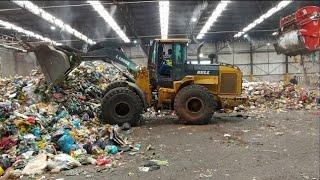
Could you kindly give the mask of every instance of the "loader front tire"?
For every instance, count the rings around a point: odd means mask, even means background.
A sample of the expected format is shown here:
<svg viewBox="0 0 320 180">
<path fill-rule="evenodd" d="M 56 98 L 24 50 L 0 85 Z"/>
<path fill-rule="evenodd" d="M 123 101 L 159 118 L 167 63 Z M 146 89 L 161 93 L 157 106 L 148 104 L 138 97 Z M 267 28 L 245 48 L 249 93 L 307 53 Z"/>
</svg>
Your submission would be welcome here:
<svg viewBox="0 0 320 180">
<path fill-rule="evenodd" d="M 132 124 L 130 125 L 135 125 L 140 119 L 143 110 L 143 106 L 142 101 L 138 95 L 127 87 L 118 87 L 113 89 L 106 93 L 102 101 L 102 120 L 104 123 L 113 124 L 117 124 L 121 125 L 126 122 Z"/>
<path fill-rule="evenodd" d="M 188 124 L 207 124 L 213 116 L 215 108 L 215 102 L 212 94 L 205 87 L 198 85 L 188 85 L 180 90 L 175 97 L 174 106 L 175 111 L 180 121 L 186 122 Z"/>
</svg>

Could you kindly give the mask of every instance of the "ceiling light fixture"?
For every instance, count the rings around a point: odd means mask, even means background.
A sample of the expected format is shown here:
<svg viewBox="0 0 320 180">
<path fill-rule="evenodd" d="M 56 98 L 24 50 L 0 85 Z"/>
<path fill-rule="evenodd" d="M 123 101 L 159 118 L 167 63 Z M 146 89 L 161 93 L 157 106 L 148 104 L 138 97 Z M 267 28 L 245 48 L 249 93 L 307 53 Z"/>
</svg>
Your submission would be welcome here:
<svg viewBox="0 0 320 180">
<path fill-rule="evenodd" d="M 243 27 L 242 31 L 241 31 L 234 35 L 234 38 L 236 38 L 240 37 L 247 32 L 255 27 L 274 14 L 287 6 L 294 1 L 290 1 L 284 0 L 280 2 L 276 5 L 276 6 L 270 9 L 264 14 L 262 15 L 257 19 L 244 28 Z"/>
<path fill-rule="evenodd" d="M 160 19 L 161 35 L 161 39 L 166 39 L 168 38 L 168 34 L 169 18 L 169 1 L 159 1 L 159 7 Z"/>
<path fill-rule="evenodd" d="M 95 0 L 97 1 L 87 1 L 93 8 L 105 21 L 118 35 L 125 43 L 129 43 L 130 41 L 128 37 L 126 35 L 121 29 L 114 19 L 110 14 L 104 7 L 101 3 L 102 2 Z"/>
<path fill-rule="evenodd" d="M 198 35 L 197 35 L 196 39 L 202 39 L 205 33 L 207 33 L 210 28 L 214 23 L 215 21 L 216 23 L 217 19 L 222 13 L 226 8 L 229 3 L 231 3 L 231 1 L 221 1 L 214 10 L 209 18 L 205 24 L 202 28 Z"/>
<path fill-rule="evenodd" d="M 278 35 L 278 32 L 273 32 L 272 35 L 274 36 Z"/>
<path fill-rule="evenodd" d="M 10 49 L 23 52 L 26 53 L 27 51 L 28 50 L 17 48 L 18 47 L 9 46 L 5 44 L 0 44 L 0 46 L 6 48 L 6 49 Z"/>
<path fill-rule="evenodd" d="M 26 9 L 32 13 L 38 16 L 52 24 L 60 28 L 64 31 L 74 35 L 76 37 L 86 42 L 87 43 L 92 45 L 96 43 L 96 42 L 92 40 L 78 31 L 74 29 L 68 24 L 67 24 L 60 19 L 57 18 L 52 15 L 39 7 L 31 2 L 30 1 L 16 0 L 11 1 L 21 7 Z"/>
<path fill-rule="evenodd" d="M 52 43 L 54 45 L 63 45 L 60 43 L 58 43 L 53 40 L 50 39 L 46 37 L 43 37 L 43 36 L 28 30 L 26 30 L 20 27 L 8 22 L 0 20 L 0 25 L 5 27 L 6 29 L 10 29 L 16 31 L 20 33 L 22 33 L 30 37 L 32 37 L 39 40 L 46 42 Z"/>
</svg>

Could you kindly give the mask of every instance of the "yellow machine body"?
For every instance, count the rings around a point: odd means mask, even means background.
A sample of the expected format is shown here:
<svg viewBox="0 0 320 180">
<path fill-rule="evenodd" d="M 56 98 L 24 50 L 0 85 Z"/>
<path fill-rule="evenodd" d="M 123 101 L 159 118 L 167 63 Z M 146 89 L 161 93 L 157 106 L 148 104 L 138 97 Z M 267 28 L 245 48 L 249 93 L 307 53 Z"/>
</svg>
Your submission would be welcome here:
<svg viewBox="0 0 320 180">
<path fill-rule="evenodd" d="M 200 85 L 205 87 L 214 95 L 214 99 L 220 104 L 222 108 L 231 108 L 245 102 L 246 101 L 246 97 L 241 96 L 242 84 L 242 72 L 237 68 L 225 65 L 219 65 L 219 76 L 207 75 L 187 75 L 181 80 L 173 82 L 173 88 L 168 88 L 157 85 L 157 107 L 162 108 L 164 104 L 172 104 L 176 95 L 180 89 L 188 85 L 193 84 Z M 136 83 L 142 90 L 149 105 L 151 105 L 152 96 L 151 91 L 151 86 L 146 68 L 142 68 L 142 69 L 136 76 Z"/>
</svg>

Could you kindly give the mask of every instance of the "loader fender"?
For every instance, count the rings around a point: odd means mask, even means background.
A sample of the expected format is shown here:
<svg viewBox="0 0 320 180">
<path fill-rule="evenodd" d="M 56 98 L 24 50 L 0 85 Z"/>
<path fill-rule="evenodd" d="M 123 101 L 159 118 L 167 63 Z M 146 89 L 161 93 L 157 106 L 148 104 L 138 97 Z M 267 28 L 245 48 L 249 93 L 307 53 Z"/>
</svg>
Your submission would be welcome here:
<svg viewBox="0 0 320 180">
<path fill-rule="evenodd" d="M 148 109 L 147 108 L 147 104 L 145 96 L 143 93 L 143 91 L 135 84 L 131 82 L 125 81 L 117 81 L 113 82 L 109 84 L 108 85 L 105 90 L 105 94 L 106 94 L 111 90 L 118 87 L 127 87 L 135 92 L 141 99 L 141 100 L 143 103 L 144 110 Z"/>
</svg>

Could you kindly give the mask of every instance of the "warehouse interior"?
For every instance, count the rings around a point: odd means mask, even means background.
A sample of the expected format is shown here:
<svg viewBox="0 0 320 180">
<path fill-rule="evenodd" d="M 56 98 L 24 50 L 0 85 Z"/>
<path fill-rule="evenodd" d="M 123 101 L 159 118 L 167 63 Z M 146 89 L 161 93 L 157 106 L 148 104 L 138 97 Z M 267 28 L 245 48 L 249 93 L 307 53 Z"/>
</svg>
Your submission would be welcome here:
<svg viewBox="0 0 320 180">
<path fill-rule="evenodd" d="M 316 0 L 310 1 L 210 1 L 206 0 L 190 1 L 135 0 L 53 1 L 31 1 L 14 0 L 0 2 L 0 180 L 26 178 L 49 179 L 219 179 L 320 179 L 319 164 L 320 48 L 320 2 Z M 162 72 L 163 68 L 171 69 L 168 74 Z"/>
</svg>

